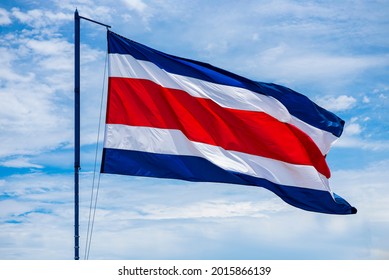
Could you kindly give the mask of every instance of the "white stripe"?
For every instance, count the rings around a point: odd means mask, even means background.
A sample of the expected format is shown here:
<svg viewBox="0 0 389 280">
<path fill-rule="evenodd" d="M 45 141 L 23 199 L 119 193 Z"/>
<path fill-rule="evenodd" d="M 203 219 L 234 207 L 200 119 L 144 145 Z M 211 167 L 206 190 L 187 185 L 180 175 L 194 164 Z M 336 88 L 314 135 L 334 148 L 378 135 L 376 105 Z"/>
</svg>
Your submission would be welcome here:
<svg viewBox="0 0 389 280">
<path fill-rule="evenodd" d="M 226 170 L 233 171 L 253 176 L 259 178 L 263 178 L 278 184 L 301 187 L 320 190 L 329 190 L 328 180 L 316 170 L 313 166 L 305 165 L 299 165 L 287 163 L 281 161 L 239 152 L 226 150 L 220 147 L 202 143 L 191 141 L 179 130 L 132 126 L 113 124 L 106 124 L 104 148 L 109 148 L 127 150 L 141 151 L 153 153 L 194 156 L 203 158 Z"/>
<path fill-rule="evenodd" d="M 290 122 L 287 123 L 294 125 L 295 126 L 307 134 L 314 142 L 320 150 L 323 155 L 327 155 L 333 143 L 335 143 L 338 139 L 338 137 L 337 137 L 331 133 L 324 130 L 322 130 L 310 125 L 299 119 L 293 116 Z"/>
<path fill-rule="evenodd" d="M 279 121 L 291 124 L 308 134 L 321 151 L 323 155 L 327 154 L 333 142 L 339 138 L 329 132 L 319 129 L 304 122 L 290 114 L 286 107 L 276 99 L 272 97 L 258 94 L 246 89 L 225 85 L 216 84 L 198 79 L 170 73 L 160 68 L 156 65 L 149 61 L 137 60 L 130 55 L 116 54 L 109 54 L 109 77 L 115 77 L 132 78 L 147 79 L 167 88 L 182 90 L 194 97 L 210 99 L 222 107 L 260 112 L 264 112 L 279 120 Z"/>
<path fill-rule="evenodd" d="M 125 77 L 145 79 L 152 81 L 166 88 L 177 89 L 182 90 L 194 97 L 210 99 L 221 106 L 229 108 L 254 111 L 265 112 L 283 122 L 290 121 L 291 115 L 282 103 L 275 99 L 264 95 L 254 94 L 250 91 L 243 88 L 239 88 L 231 86 L 217 84 L 190 77 L 173 74 L 165 71 L 149 61 L 137 60 L 130 55 L 110 54 L 109 59 L 110 57 L 109 77 Z"/>
</svg>

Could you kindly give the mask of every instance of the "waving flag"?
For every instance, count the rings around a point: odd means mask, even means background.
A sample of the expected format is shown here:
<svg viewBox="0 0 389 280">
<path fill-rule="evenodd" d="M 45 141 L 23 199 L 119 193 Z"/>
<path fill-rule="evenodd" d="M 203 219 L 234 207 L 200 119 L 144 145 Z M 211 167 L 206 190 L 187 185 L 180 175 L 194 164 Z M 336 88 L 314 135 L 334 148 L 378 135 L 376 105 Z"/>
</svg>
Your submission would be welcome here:
<svg viewBox="0 0 389 280">
<path fill-rule="evenodd" d="M 328 182 L 330 172 L 325 159 L 331 145 L 342 133 L 344 121 L 315 104 L 306 97 L 285 87 L 274 84 L 256 82 L 205 63 L 174 56 L 158 51 L 108 31 L 109 75 L 106 127 L 101 172 L 106 173 L 199 181 L 229 183 L 263 187 L 273 192 L 286 202 L 294 206 L 311 211 L 335 214 L 351 214 L 357 212 L 346 201 L 332 192 Z"/>
</svg>

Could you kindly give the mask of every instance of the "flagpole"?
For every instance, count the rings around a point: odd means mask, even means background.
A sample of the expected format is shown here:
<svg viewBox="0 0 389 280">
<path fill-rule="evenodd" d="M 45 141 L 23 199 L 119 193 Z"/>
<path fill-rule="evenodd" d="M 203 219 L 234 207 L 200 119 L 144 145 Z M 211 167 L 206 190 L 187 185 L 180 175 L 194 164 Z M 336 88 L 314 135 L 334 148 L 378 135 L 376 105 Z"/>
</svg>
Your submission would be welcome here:
<svg viewBox="0 0 389 280">
<path fill-rule="evenodd" d="M 84 19 L 91 22 L 104 26 L 107 28 L 111 28 L 111 26 L 102 23 L 80 16 L 76 8 L 74 15 L 75 24 L 74 35 L 74 52 L 75 56 L 74 65 L 75 80 L 74 95 L 75 99 L 74 104 L 75 108 L 74 115 L 75 119 L 74 146 L 75 144 L 74 151 L 74 259 L 79 261 L 79 193 L 79 182 L 80 160 L 80 19 Z"/>
<path fill-rule="evenodd" d="M 74 259 L 79 261 L 79 181 L 80 159 L 80 17 L 76 8 L 74 16 L 75 22 L 75 37 L 74 42 L 75 46 L 75 86 L 74 90 L 75 98 L 75 131 L 74 135 L 75 137 L 74 142 L 75 147 L 74 152 L 75 152 L 74 159 L 74 180 L 75 178 L 74 187 L 74 215 L 75 213 L 74 222 Z"/>
</svg>

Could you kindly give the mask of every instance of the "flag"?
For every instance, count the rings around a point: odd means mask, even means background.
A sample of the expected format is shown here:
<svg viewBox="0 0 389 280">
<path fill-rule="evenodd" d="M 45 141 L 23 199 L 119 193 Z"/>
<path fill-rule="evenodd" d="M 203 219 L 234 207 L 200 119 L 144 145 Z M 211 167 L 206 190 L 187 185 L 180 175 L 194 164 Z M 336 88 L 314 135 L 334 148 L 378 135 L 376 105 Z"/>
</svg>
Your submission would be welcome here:
<svg viewBox="0 0 389 280">
<path fill-rule="evenodd" d="M 331 145 L 342 133 L 344 121 L 332 113 L 320 107 L 303 95 L 285 87 L 276 84 L 257 82 L 205 63 L 167 54 L 108 31 L 109 75 L 105 134 L 101 172 L 115 174 L 179 179 L 198 182 L 216 182 L 263 187 L 273 192 L 286 202 L 296 207 L 310 211 L 335 214 L 351 214 L 357 211 L 348 202 L 331 191 L 329 184 L 330 172 L 325 157 Z"/>
</svg>

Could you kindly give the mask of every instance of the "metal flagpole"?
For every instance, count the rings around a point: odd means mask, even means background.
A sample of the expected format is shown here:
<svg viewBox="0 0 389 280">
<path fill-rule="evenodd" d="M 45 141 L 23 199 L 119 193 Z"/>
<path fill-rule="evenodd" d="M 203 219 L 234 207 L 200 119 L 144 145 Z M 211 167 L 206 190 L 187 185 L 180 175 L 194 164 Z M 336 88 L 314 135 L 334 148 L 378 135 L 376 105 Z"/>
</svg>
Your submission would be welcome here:
<svg viewBox="0 0 389 280">
<path fill-rule="evenodd" d="M 75 229 L 74 233 L 75 243 L 74 249 L 75 249 L 74 259 L 79 261 L 79 181 L 80 159 L 80 19 L 77 8 L 74 15 L 75 19 L 75 37 L 74 41 L 75 47 L 75 86 L 74 90 L 75 96 L 75 132 L 74 137 L 75 146 L 74 153 L 75 151 L 74 164 L 74 177 L 75 181 L 74 186 L 74 202 L 75 212 L 74 224 Z"/>
<path fill-rule="evenodd" d="M 79 261 L 79 193 L 79 182 L 80 160 L 80 20 L 81 18 L 86 20 L 106 27 L 107 28 L 111 28 L 111 26 L 102 23 L 80 16 L 76 8 L 74 15 L 75 25 L 74 51 L 75 57 L 74 63 L 75 83 L 74 91 L 75 97 L 75 121 L 74 146 L 75 144 L 74 153 L 74 215 L 75 213 L 74 222 L 74 259 Z"/>
</svg>

